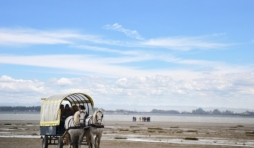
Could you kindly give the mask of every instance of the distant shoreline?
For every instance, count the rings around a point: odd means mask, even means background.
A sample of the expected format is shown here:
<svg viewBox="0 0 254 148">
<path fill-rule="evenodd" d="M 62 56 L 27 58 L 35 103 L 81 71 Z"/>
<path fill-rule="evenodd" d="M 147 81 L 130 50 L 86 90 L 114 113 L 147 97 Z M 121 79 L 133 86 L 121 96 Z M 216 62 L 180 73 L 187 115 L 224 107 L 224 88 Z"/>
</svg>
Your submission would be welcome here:
<svg viewBox="0 0 254 148">
<path fill-rule="evenodd" d="M 254 115 L 242 114 L 228 114 L 230 115 L 224 114 L 217 114 L 219 115 L 213 114 L 202 114 L 184 113 L 162 113 L 144 112 L 124 112 L 108 111 L 103 112 L 108 115 L 129 115 L 138 116 L 136 115 L 143 116 L 141 115 L 148 116 L 157 116 L 155 115 L 164 116 L 201 116 L 218 117 L 254 117 Z M 40 111 L 0 111 L 0 114 L 40 114 Z"/>
<path fill-rule="evenodd" d="M 28 111 L 0 111 L 0 114 L 40 114 L 40 112 L 38 111 L 30 111 L 32 112 Z"/>
<path fill-rule="evenodd" d="M 209 116 L 241 116 L 254 117 L 254 112 L 246 110 L 245 112 L 239 113 L 234 113 L 233 111 L 227 110 L 219 111 L 221 110 L 217 109 L 207 111 L 201 108 L 198 108 L 191 111 L 181 111 L 183 112 L 176 110 L 166 110 L 154 109 L 150 111 L 137 111 L 121 109 L 113 110 L 106 110 L 102 109 L 105 113 L 110 114 L 144 114 L 163 115 L 197 115 L 202 116 L 200 115 Z M 13 114 L 20 113 L 30 113 L 28 114 L 40 113 L 41 106 L 0 106 L 0 114 L 3 113 L 15 113 Z M 99 109 L 95 107 L 94 110 Z"/>
</svg>

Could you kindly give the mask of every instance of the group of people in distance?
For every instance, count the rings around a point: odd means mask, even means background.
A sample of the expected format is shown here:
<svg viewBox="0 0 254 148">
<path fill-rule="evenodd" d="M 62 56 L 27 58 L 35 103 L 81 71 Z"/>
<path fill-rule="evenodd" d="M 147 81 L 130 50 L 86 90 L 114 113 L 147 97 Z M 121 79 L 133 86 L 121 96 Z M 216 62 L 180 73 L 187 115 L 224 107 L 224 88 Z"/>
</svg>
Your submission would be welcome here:
<svg viewBox="0 0 254 148">
<path fill-rule="evenodd" d="M 139 121 L 142 122 L 150 122 L 150 117 L 139 117 Z M 136 122 L 137 118 L 135 117 L 133 117 L 133 122 Z"/>
</svg>

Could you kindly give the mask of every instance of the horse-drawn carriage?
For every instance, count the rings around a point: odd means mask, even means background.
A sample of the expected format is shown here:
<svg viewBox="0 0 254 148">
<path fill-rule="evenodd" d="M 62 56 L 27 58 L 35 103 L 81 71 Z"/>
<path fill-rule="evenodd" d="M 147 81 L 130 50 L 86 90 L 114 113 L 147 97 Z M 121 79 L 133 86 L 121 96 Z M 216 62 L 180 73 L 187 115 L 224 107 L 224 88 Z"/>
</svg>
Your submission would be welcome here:
<svg viewBox="0 0 254 148">
<path fill-rule="evenodd" d="M 64 144 L 64 140 L 68 141 L 69 140 L 64 138 L 66 138 L 66 130 L 62 127 L 64 126 L 61 122 L 61 111 L 60 106 L 63 104 L 70 104 L 71 106 L 75 105 L 80 106 L 84 106 L 86 111 L 86 117 L 89 115 L 90 118 L 93 114 L 94 104 L 93 100 L 89 95 L 82 93 L 73 93 L 69 94 L 66 94 L 54 95 L 47 98 L 42 98 L 43 102 L 41 107 L 40 118 L 40 134 L 43 138 L 42 143 L 42 148 L 48 148 L 48 145 L 58 145 L 58 148 L 62 148 Z M 91 127 L 87 126 L 87 124 L 85 128 L 84 125 L 81 129 L 85 131 Z M 82 136 L 83 143 L 82 141 L 82 144 L 87 144 L 85 140 L 84 141 Z M 100 127 L 98 126 L 100 128 L 105 127 L 100 125 Z M 103 118 L 103 113 L 102 116 Z"/>
</svg>

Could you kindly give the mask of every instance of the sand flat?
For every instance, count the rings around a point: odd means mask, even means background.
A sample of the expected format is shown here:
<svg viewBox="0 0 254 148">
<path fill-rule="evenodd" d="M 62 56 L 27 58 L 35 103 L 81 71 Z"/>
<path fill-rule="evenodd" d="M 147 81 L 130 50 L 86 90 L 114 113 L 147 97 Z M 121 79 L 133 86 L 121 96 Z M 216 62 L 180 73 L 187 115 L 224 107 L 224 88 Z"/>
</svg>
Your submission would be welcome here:
<svg viewBox="0 0 254 148">
<path fill-rule="evenodd" d="M 230 147 L 254 147 L 254 125 L 250 124 L 243 124 L 239 125 L 227 123 L 205 123 L 167 122 L 133 122 L 109 121 L 106 122 L 101 143 L 101 148 L 131 148 L 140 148 L 144 147 L 157 148 L 171 147 L 175 148 L 188 147 L 199 148 Z M 34 120 L 30 121 L 26 120 L 0 120 L 0 147 L 17 148 L 30 148 L 41 147 L 42 139 L 40 139 L 39 125 L 39 121 Z M 58 146 L 48 146 L 53 148 Z M 89 146 L 81 146 L 85 148 Z"/>
</svg>

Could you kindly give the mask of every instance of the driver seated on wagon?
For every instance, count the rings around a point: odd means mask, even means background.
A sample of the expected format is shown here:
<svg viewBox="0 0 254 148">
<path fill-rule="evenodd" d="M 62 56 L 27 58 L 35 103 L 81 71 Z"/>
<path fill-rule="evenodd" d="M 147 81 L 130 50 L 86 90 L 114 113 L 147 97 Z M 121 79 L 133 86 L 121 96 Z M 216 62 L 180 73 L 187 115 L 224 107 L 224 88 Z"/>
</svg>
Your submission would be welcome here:
<svg viewBox="0 0 254 148">
<path fill-rule="evenodd" d="M 85 118 L 86 118 L 90 115 L 88 115 L 86 109 L 84 105 L 80 105 L 79 108 L 79 110 L 82 110 L 86 112 L 86 114 Z"/>
<path fill-rule="evenodd" d="M 79 112 L 79 109 L 77 105 L 73 105 L 72 108 L 72 115 L 74 115 L 78 110 Z"/>
<path fill-rule="evenodd" d="M 85 110 L 86 109 L 84 105 L 80 105 L 79 108 L 79 110 Z"/>
</svg>

